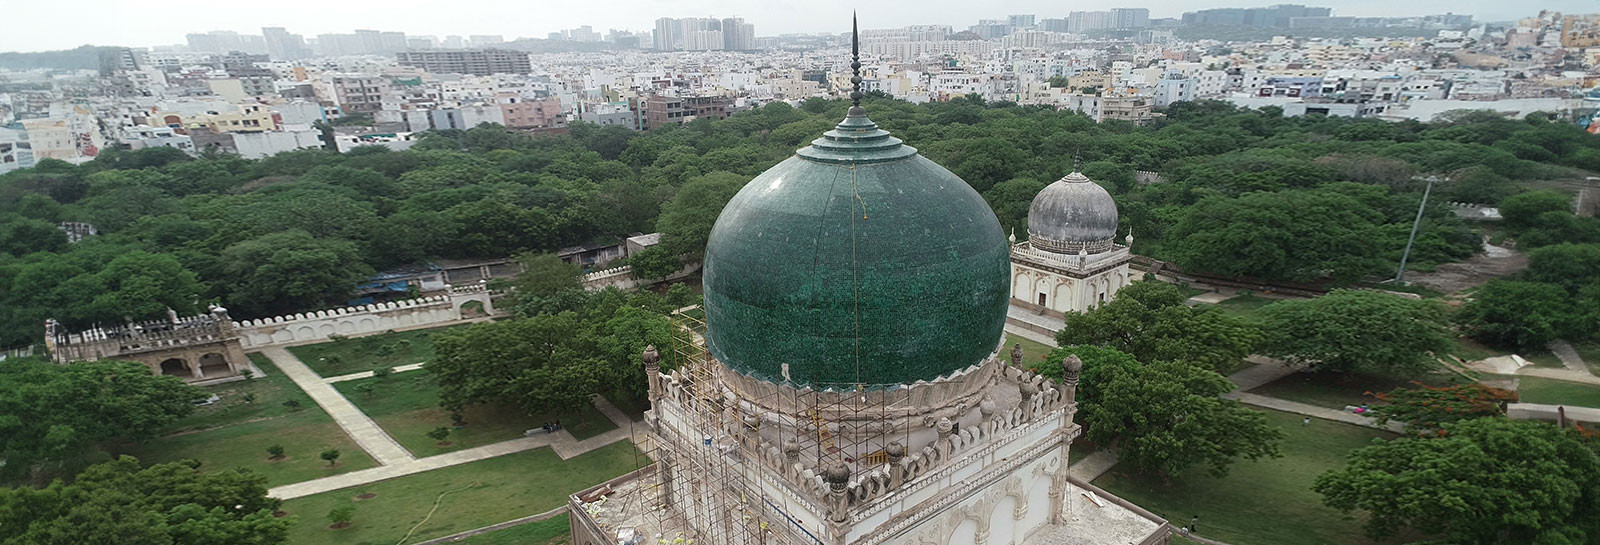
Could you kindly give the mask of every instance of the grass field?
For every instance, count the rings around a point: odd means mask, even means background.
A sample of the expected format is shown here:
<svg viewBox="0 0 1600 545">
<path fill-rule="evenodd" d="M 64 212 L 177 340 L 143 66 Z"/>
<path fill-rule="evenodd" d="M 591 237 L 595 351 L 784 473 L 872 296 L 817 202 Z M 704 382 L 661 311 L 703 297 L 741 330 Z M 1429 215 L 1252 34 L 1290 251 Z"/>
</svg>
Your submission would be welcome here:
<svg viewBox="0 0 1600 545">
<path fill-rule="evenodd" d="M 1295 373 L 1252 390 L 1251 393 L 1341 410 L 1346 406 L 1375 402 L 1374 398 L 1367 393 L 1386 393 L 1396 388 L 1414 388 L 1413 380 L 1434 386 L 1454 383 L 1462 379 L 1453 374 L 1437 373 L 1413 379 L 1360 373 L 1343 373 L 1322 372 L 1318 373 Z"/>
<path fill-rule="evenodd" d="M 1221 310 L 1234 314 L 1254 318 L 1258 309 L 1283 299 L 1261 297 L 1253 294 L 1245 294 L 1214 304 Z"/>
<path fill-rule="evenodd" d="M 410 371 L 383 378 L 371 378 L 335 383 L 337 389 L 415 456 L 424 457 L 521 437 L 525 430 L 558 420 L 576 438 L 581 440 L 617 428 L 614 424 L 590 404 L 576 410 L 549 414 L 527 415 L 518 407 L 507 405 L 478 405 L 463 410 L 466 426 L 453 430 L 447 439 L 451 444 L 442 447 L 425 433 L 438 427 L 452 427 L 449 413 L 438 406 L 438 387 L 426 371 Z M 361 384 L 372 384 L 372 393 L 360 393 Z"/>
<path fill-rule="evenodd" d="M 1589 367 L 1593 373 L 1600 374 L 1600 341 L 1589 341 L 1585 342 L 1572 343 L 1574 348 L 1579 355 Z"/>
<path fill-rule="evenodd" d="M 117 454 L 131 454 L 148 465 L 190 458 L 200 461 L 206 470 L 216 470 L 243 467 L 266 475 L 271 486 L 303 481 L 370 467 L 376 463 L 332 421 L 328 415 L 266 359 L 258 354 L 251 354 L 251 360 L 268 376 L 208 388 L 223 398 L 217 404 L 197 408 L 196 413 L 170 426 L 172 433 L 146 442 L 142 445 L 118 445 L 107 447 Z M 330 466 L 317 455 L 328 447 L 341 451 L 338 465 Z M 266 448 L 274 444 L 284 446 L 287 455 L 281 460 L 269 460 Z M 287 400 L 297 401 L 300 407 L 292 409 L 282 405 Z M 254 394 L 254 403 L 245 403 L 244 394 Z"/>
<path fill-rule="evenodd" d="M 1366 428 L 1314 419 L 1311 426 L 1301 426 L 1301 416 L 1266 410 L 1268 421 L 1284 430 L 1287 436 L 1281 447 L 1283 458 L 1234 463 L 1228 476 L 1217 480 L 1200 468 L 1165 485 L 1158 477 L 1128 475 L 1120 466 L 1093 482 L 1098 486 L 1168 519 L 1175 525 L 1187 525 L 1193 516 L 1199 515 L 1199 535 L 1238 545 L 1362 545 L 1370 543 L 1362 534 L 1359 520 L 1348 520 L 1340 512 L 1322 504 L 1320 496 L 1309 489 L 1320 473 L 1343 467 L 1347 452 L 1371 444 L 1374 438 L 1393 438 L 1392 434 Z"/>
<path fill-rule="evenodd" d="M 563 514 L 552 518 L 478 535 L 456 542 L 465 545 L 552 545 L 570 543 L 570 526 L 569 515 Z"/>
<path fill-rule="evenodd" d="M 395 545 L 416 525 L 416 530 L 404 543 L 411 543 L 460 532 L 550 510 L 563 504 L 569 494 L 630 471 L 648 460 L 625 440 L 562 462 L 548 447 L 449 467 L 356 487 L 286 501 L 282 509 L 300 520 L 290 531 L 289 545 Z M 351 527 L 330 530 L 327 515 L 335 506 L 355 505 L 355 515 Z M 355 500 L 363 494 L 374 494 L 370 499 Z M 437 502 L 437 511 L 428 517 Z"/>
<path fill-rule="evenodd" d="M 432 334 L 450 328 L 446 327 L 388 333 L 288 348 L 288 350 L 321 376 L 330 377 L 373 370 L 379 367 L 392 367 L 429 361 L 433 356 Z"/>
<path fill-rule="evenodd" d="M 1025 367 L 1031 366 L 1043 361 L 1044 357 L 1053 349 L 1048 346 L 1011 333 L 1005 333 L 1005 344 L 1000 356 L 1004 361 L 1009 362 L 1011 346 L 1020 344 L 1023 350 L 1022 362 Z"/>
<path fill-rule="evenodd" d="M 1486 346 L 1468 337 L 1458 337 L 1453 339 L 1452 346 L 1448 349 L 1449 353 L 1465 361 L 1475 361 L 1508 354 L 1508 352 Z"/>
<path fill-rule="evenodd" d="M 1516 377 L 1519 381 L 1518 395 L 1522 402 L 1555 405 L 1564 405 L 1595 408 L 1600 408 L 1600 386 L 1522 375 Z"/>
</svg>

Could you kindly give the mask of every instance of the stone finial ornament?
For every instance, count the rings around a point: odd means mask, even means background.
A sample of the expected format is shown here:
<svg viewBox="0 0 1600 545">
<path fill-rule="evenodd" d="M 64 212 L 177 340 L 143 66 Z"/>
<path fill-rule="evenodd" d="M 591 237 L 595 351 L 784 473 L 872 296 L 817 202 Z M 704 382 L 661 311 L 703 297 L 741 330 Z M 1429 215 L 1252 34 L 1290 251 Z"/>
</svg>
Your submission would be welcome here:
<svg viewBox="0 0 1600 545">
<path fill-rule="evenodd" d="M 1062 360 L 1064 376 L 1071 376 L 1075 377 L 1081 373 L 1084 363 L 1076 354 L 1071 354 Z"/>
<path fill-rule="evenodd" d="M 980 402 L 978 407 L 981 416 L 986 420 L 992 417 L 998 407 L 992 396 L 986 395 Z"/>
<path fill-rule="evenodd" d="M 900 441 L 896 440 L 890 442 L 885 446 L 884 451 L 891 463 L 897 463 L 906 455 L 906 447 Z"/>
<path fill-rule="evenodd" d="M 1020 343 L 1015 343 L 1010 352 L 1010 359 L 1013 366 L 1020 367 L 1024 355 Z"/>
<path fill-rule="evenodd" d="M 660 357 L 659 353 L 654 345 L 648 345 L 642 353 L 642 361 L 647 368 L 659 366 Z"/>
<path fill-rule="evenodd" d="M 851 475 L 850 469 L 842 463 L 835 463 L 823 471 L 823 478 L 830 485 L 830 489 L 834 492 L 841 492 L 845 490 L 849 482 Z"/>
<path fill-rule="evenodd" d="M 938 421 L 935 428 L 941 437 L 950 435 L 954 428 L 954 422 L 945 417 L 941 417 Z"/>
</svg>

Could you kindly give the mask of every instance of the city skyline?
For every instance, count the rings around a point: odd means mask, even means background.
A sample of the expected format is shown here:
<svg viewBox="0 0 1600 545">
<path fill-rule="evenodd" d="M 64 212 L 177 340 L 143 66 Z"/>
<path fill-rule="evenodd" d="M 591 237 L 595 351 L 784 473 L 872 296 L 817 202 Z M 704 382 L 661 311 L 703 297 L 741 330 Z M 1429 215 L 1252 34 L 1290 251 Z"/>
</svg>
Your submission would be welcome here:
<svg viewBox="0 0 1600 545">
<path fill-rule="evenodd" d="M 416 0 L 395 0 L 384 11 L 365 6 L 313 3 L 306 0 L 282 0 L 272 13 L 236 11 L 227 5 L 201 4 L 195 0 L 177 0 L 135 7 L 110 0 L 87 0 L 75 4 L 25 3 L 10 8 L 11 21 L 60 20 L 72 13 L 97 13 L 101 16 L 81 20 L 72 33 L 47 25 L 16 25 L 0 34 L 0 51 L 38 51 L 68 49 L 86 44 L 146 47 L 184 43 L 185 34 L 222 30 L 258 35 L 263 27 L 281 27 L 306 37 L 370 28 L 436 37 L 499 34 L 507 39 L 544 37 L 552 32 L 589 25 L 601 32 L 612 28 L 648 32 L 661 17 L 740 17 L 759 27 L 759 36 L 836 32 L 845 26 L 839 22 L 853 10 L 859 13 L 865 29 L 892 28 L 923 24 L 940 24 L 963 28 L 982 19 L 1002 18 L 1014 14 L 1034 14 L 1040 19 L 1066 16 L 1067 12 L 1103 10 L 1119 7 L 1149 8 L 1152 18 L 1177 18 L 1185 12 L 1212 8 L 1259 7 L 1287 2 L 1271 0 L 1232 2 L 1189 0 L 1154 0 L 1114 5 L 1065 5 L 1036 0 L 976 4 L 958 3 L 932 10 L 926 3 L 886 2 L 858 5 L 838 0 L 825 0 L 804 5 L 754 5 L 723 0 L 676 2 L 639 0 L 601 11 L 554 5 L 533 7 L 504 0 L 477 0 L 461 9 L 445 11 Z M 1471 0 L 1444 5 L 1414 4 L 1396 8 L 1392 3 L 1373 0 L 1336 0 L 1301 3 L 1332 8 L 1338 16 L 1413 16 L 1449 11 L 1473 15 L 1478 22 L 1510 20 L 1537 12 L 1525 6 L 1487 0 Z M 1577 12 L 1594 7 L 1581 0 L 1552 0 L 1537 9 Z M 484 17 L 487 12 L 505 16 Z"/>
</svg>

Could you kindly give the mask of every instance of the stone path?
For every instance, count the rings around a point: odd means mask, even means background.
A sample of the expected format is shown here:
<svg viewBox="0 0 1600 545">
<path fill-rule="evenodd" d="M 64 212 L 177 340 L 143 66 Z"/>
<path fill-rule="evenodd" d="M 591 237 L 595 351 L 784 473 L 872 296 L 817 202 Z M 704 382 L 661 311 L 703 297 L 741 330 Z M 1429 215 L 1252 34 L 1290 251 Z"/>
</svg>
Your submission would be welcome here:
<svg viewBox="0 0 1600 545">
<path fill-rule="evenodd" d="M 1516 376 L 1534 376 L 1558 380 L 1596 385 L 1600 385 L 1600 378 L 1587 371 L 1579 372 L 1567 369 L 1554 369 L 1529 366 L 1517 371 Z"/>
<path fill-rule="evenodd" d="M 1256 365 L 1236 372 L 1227 378 L 1236 385 L 1236 393 L 1254 389 L 1297 372 L 1295 368 L 1277 359 L 1258 355 L 1252 355 L 1245 360 Z"/>
<path fill-rule="evenodd" d="M 1555 340 L 1547 344 L 1547 348 L 1551 350 L 1560 360 L 1567 369 L 1576 372 L 1593 376 L 1592 372 L 1588 365 L 1568 342 L 1563 340 Z"/>
<path fill-rule="evenodd" d="M 596 396 L 594 402 L 597 408 L 617 425 L 617 429 L 580 441 L 574 438 L 565 430 L 529 437 L 520 438 L 424 458 L 415 458 L 377 467 L 273 488 L 267 494 L 272 497 L 286 500 L 370 483 L 432 470 L 545 447 L 549 447 L 563 460 L 578 456 L 598 448 L 629 438 L 631 421 L 604 397 Z"/>
<path fill-rule="evenodd" d="M 1382 429 L 1399 433 L 1405 431 L 1402 423 L 1392 421 L 1384 425 L 1380 425 L 1370 418 L 1339 410 L 1238 391 L 1221 395 L 1224 399 L 1233 399 L 1249 405 L 1303 415 L 1325 420 L 1329 420 L 1378 429 Z"/>
<path fill-rule="evenodd" d="M 326 383 L 334 383 L 369 378 L 375 375 L 371 371 L 362 372 L 326 378 L 321 379 Z M 424 363 L 416 363 L 407 365 L 393 367 L 393 372 L 398 373 L 418 370 L 423 367 Z"/>
<path fill-rule="evenodd" d="M 1058 346 L 1054 339 L 1048 335 L 1043 334 L 1011 323 L 1007 323 L 1004 328 L 1005 332 L 1014 335 L 1043 344 L 1048 347 L 1057 348 Z"/>
<path fill-rule="evenodd" d="M 1118 454 L 1113 448 L 1094 452 L 1072 464 L 1069 468 L 1069 474 L 1073 477 L 1080 479 L 1085 482 L 1091 482 L 1111 469 L 1119 460 Z"/>
<path fill-rule="evenodd" d="M 1016 320 L 1040 327 L 1050 331 L 1058 331 L 1064 327 L 1064 321 L 1060 318 L 1048 315 L 1040 314 L 1032 310 L 1022 307 L 1014 305 L 1009 305 L 1007 315 L 1009 319 Z"/>
<path fill-rule="evenodd" d="M 1191 297 L 1185 301 L 1191 306 L 1196 303 L 1215 304 L 1223 302 L 1234 298 L 1238 296 L 1238 292 L 1209 292 Z"/>
<path fill-rule="evenodd" d="M 271 360 L 284 375 L 292 380 L 332 417 L 337 424 L 364 450 L 383 466 L 408 462 L 416 459 L 358 408 L 291 353 L 281 347 L 266 347 L 259 352 Z"/>
</svg>

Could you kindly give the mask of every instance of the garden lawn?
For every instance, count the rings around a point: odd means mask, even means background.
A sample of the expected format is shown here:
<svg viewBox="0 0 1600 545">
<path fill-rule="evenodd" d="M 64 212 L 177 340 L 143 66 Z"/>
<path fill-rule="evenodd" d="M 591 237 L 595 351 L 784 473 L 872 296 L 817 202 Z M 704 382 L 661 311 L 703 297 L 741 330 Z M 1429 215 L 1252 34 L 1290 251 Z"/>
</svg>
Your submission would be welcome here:
<svg viewBox="0 0 1600 545">
<path fill-rule="evenodd" d="M 1010 333 L 1006 333 L 1005 344 L 1000 356 L 1004 361 L 1009 362 L 1011 347 L 1020 343 L 1023 350 L 1022 364 L 1025 368 L 1039 365 L 1053 349 L 1047 345 Z"/>
<path fill-rule="evenodd" d="M 1232 465 L 1227 478 L 1213 478 L 1201 467 L 1165 485 L 1159 477 L 1129 474 L 1120 464 L 1093 484 L 1168 519 L 1175 526 L 1189 524 L 1192 516 L 1199 515 L 1199 535 L 1237 545 L 1360 545 L 1371 543 L 1360 530 L 1361 520 L 1347 520 L 1339 511 L 1324 505 L 1320 496 L 1309 489 L 1320 473 L 1344 467 L 1346 453 L 1371 444 L 1375 438 L 1390 439 L 1395 435 L 1367 428 L 1315 419 L 1309 426 L 1302 426 L 1300 415 L 1264 410 L 1269 423 L 1283 429 L 1287 436 L 1281 446 L 1283 457 L 1269 460 L 1240 461 Z"/>
<path fill-rule="evenodd" d="M 414 543 L 547 511 L 565 504 L 567 495 L 630 471 L 649 460 L 628 441 L 620 441 L 563 462 L 551 449 L 542 448 L 439 469 L 360 486 L 285 501 L 282 509 L 299 518 L 290 531 L 289 545 L 392 545 L 398 543 L 415 525 L 417 529 L 404 543 Z M 330 530 L 326 515 L 335 507 L 354 504 L 355 512 L 351 527 Z M 373 498 L 357 501 L 354 497 L 374 493 Z M 428 517 L 437 502 L 437 511 Z"/>
<path fill-rule="evenodd" d="M 1453 384 L 1465 380 L 1457 375 L 1446 372 L 1438 372 L 1413 379 L 1361 373 L 1305 372 L 1292 374 L 1249 391 L 1251 393 L 1335 409 L 1377 402 L 1372 394 L 1386 393 L 1396 388 L 1416 388 L 1413 380 L 1432 386 Z"/>
<path fill-rule="evenodd" d="M 1216 307 L 1223 311 L 1242 316 L 1254 318 L 1259 308 L 1284 299 L 1262 297 L 1252 294 L 1243 294 L 1215 304 Z"/>
<path fill-rule="evenodd" d="M 438 396 L 439 387 L 428 372 L 419 370 L 395 374 L 385 378 L 376 377 L 335 383 L 337 389 L 404 447 L 417 457 L 425 457 L 522 437 L 525 430 L 558 420 L 574 438 L 581 440 L 615 429 L 615 425 L 590 403 L 576 410 L 528 415 L 516 406 L 507 404 L 488 404 L 471 406 L 462 411 L 466 425 L 458 429 L 452 429 L 446 440 L 451 444 L 442 446 L 425 434 L 437 427 L 453 427 L 449 412 L 439 407 Z M 365 384 L 371 384 L 370 393 L 362 393 Z"/>
<path fill-rule="evenodd" d="M 198 408 L 194 414 L 172 425 L 174 433 L 150 440 L 141 445 L 131 444 L 109 445 L 105 448 L 113 453 L 134 455 L 147 465 L 191 458 L 200 461 L 203 469 L 212 471 L 242 467 L 267 476 L 269 487 L 309 480 L 374 466 L 374 461 L 336 425 L 327 414 L 265 358 L 251 353 L 252 361 L 268 376 L 207 388 L 223 398 L 217 404 Z M 338 464 L 331 466 L 317 456 L 328 447 L 341 451 Z M 269 460 L 266 448 L 272 445 L 281 445 L 287 453 L 283 459 Z M 246 403 L 241 399 L 246 392 L 256 394 L 255 403 Z M 282 404 L 290 399 L 300 406 L 292 409 Z"/>
<path fill-rule="evenodd" d="M 1524 375 L 1518 375 L 1519 385 L 1518 392 L 1520 401 L 1529 403 L 1600 408 L 1600 386 Z"/>
<path fill-rule="evenodd" d="M 325 378 L 367 371 L 380 367 L 392 367 L 426 362 L 432 359 L 434 352 L 431 335 L 450 328 L 445 327 L 387 333 L 307 345 L 291 347 L 287 349 L 313 370 Z"/>
<path fill-rule="evenodd" d="M 465 545 L 551 545 L 570 542 L 570 526 L 569 515 L 563 514 L 543 521 L 533 522 L 474 536 L 454 543 Z"/>
<path fill-rule="evenodd" d="M 1600 375 L 1600 341 L 1587 341 L 1585 342 L 1572 343 L 1575 350 L 1589 367 L 1593 373 Z"/>
</svg>

